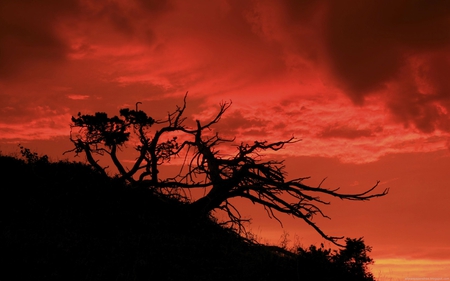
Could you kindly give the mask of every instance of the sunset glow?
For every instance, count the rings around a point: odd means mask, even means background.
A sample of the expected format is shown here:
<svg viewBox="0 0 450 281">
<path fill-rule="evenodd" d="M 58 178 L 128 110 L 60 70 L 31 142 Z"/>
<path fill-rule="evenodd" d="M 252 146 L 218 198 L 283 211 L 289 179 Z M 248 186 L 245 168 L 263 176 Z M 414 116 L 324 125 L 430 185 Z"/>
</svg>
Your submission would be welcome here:
<svg viewBox="0 0 450 281">
<path fill-rule="evenodd" d="M 382 188 L 391 187 L 388 195 L 365 203 L 334 201 L 324 210 L 333 219 L 317 221 L 328 234 L 363 238 L 373 249 L 371 256 L 375 261 L 371 271 L 380 280 L 404 280 L 408 278 L 450 278 L 449 174 L 450 160 L 450 1 L 366 1 L 224 0 L 106 1 L 77 0 L 57 1 L 3 0 L 0 7 L 0 151 L 4 154 L 18 154 L 18 143 L 56 160 L 70 156 L 61 154 L 72 147 L 69 140 L 70 120 L 76 113 L 90 114 L 101 111 L 116 116 L 120 108 L 133 106 L 142 101 L 140 108 L 156 119 L 162 119 L 181 102 L 188 91 L 187 105 L 188 123 L 192 124 L 216 113 L 220 102 L 232 100 L 232 105 L 215 128 L 221 135 L 245 142 L 286 140 L 293 136 L 302 140 L 268 156 L 285 160 L 289 178 L 312 176 L 308 183 L 315 187 L 324 178 L 327 187 L 340 187 L 344 190 L 365 190 L 380 180 Z M 322 243 L 322 238 L 301 222 L 283 217 L 284 227 L 266 217 L 265 211 L 244 206 L 252 220 L 251 228 L 264 241 L 277 243 L 284 230 L 305 245 Z M 125 162 L 133 160 L 135 156 L 124 152 L 120 155 Z"/>
</svg>

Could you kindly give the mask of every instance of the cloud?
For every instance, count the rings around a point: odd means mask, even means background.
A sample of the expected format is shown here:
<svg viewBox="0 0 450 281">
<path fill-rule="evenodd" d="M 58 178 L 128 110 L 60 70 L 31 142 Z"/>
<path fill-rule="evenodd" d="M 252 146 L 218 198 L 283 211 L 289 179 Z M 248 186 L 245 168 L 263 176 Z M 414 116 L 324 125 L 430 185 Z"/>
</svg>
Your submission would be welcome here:
<svg viewBox="0 0 450 281">
<path fill-rule="evenodd" d="M 7 0 L 1 14 L 3 26 L 1 53 L 6 63 L 0 66 L 1 115 L 0 122 L 14 124 L 25 123 L 42 117 L 36 108 L 46 108 L 45 113 L 51 116 L 102 111 L 115 114 L 120 107 L 142 101 L 152 115 L 163 116 L 181 101 L 184 93 L 189 90 L 189 113 L 207 112 L 222 100 L 233 100 L 233 107 L 224 117 L 218 129 L 225 134 L 252 140 L 273 140 L 286 139 L 293 135 L 304 140 L 301 148 L 289 153 L 341 157 L 349 152 L 350 159 L 375 159 L 387 153 L 416 149 L 411 140 L 423 140 L 421 133 L 433 140 L 429 146 L 438 149 L 449 131 L 450 87 L 446 74 L 450 72 L 450 59 L 448 55 L 447 5 L 428 6 L 420 1 L 393 3 L 379 0 L 375 3 L 346 1 L 339 5 L 332 1 L 194 1 L 121 1 L 95 2 L 82 0 L 65 2 L 47 1 L 47 5 Z M 350 138 L 354 144 L 350 152 L 339 147 L 346 144 Z"/>
<path fill-rule="evenodd" d="M 353 99 L 357 101 L 396 77 L 409 56 L 425 52 L 436 51 L 450 44 L 450 35 L 448 31 L 450 4 L 446 2 L 432 3 L 425 1 L 387 1 L 365 2 L 349 0 L 344 3 L 330 2 L 326 25 L 326 44 L 333 73 L 344 85 Z"/>
<path fill-rule="evenodd" d="M 330 1 L 325 30 L 325 44 L 331 73 L 336 82 L 355 103 L 362 104 L 367 97 L 374 94 L 386 93 L 386 104 L 395 118 L 406 124 L 413 125 L 420 130 L 428 133 L 438 129 L 450 131 L 448 114 L 450 94 L 450 86 L 445 74 L 450 70 L 450 62 L 447 51 L 450 46 L 450 4 L 446 2 L 432 3 L 428 1 L 349 1 L 337 3 Z M 420 85 L 421 81 L 427 84 L 426 90 Z"/>
<path fill-rule="evenodd" d="M 6 123 L 0 123 L 0 139 L 3 141 L 15 141 L 46 140 L 61 136 L 68 137 L 69 133 L 68 126 L 68 120 L 70 120 L 71 115 L 67 114 L 61 115 L 48 115 L 44 117 L 39 117 L 29 121 L 30 122 L 21 122 L 20 124 Z"/>
<path fill-rule="evenodd" d="M 60 1 L 54 1 L 50 0 L 37 2 L 28 0 L 20 1 L 15 1 L 7 0 L 2 2 L 2 8 L 0 12 L 1 23 L 0 28 L 0 61 L 2 61 L 0 68 L 0 79 L 4 79 L 13 76 L 24 69 L 34 67 L 36 63 L 55 63 L 65 59 L 65 55 L 70 48 L 66 43 L 59 35 L 55 27 L 55 23 L 62 18 L 79 12 L 79 7 L 76 0 Z"/>
<path fill-rule="evenodd" d="M 417 57 L 409 63 L 415 67 L 406 67 L 401 73 L 397 82 L 390 84 L 391 95 L 386 96 L 386 101 L 387 107 L 392 113 L 397 121 L 402 122 L 406 127 L 413 126 L 425 133 L 431 133 L 437 130 L 450 132 L 450 121 L 449 117 L 450 103 L 450 84 L 445 76 L 450 70 L 450 58 L 440 54 L 427 55 L 423 58 Z"/>
<path fill-rule="evenodd" d="M 75 100 L 84 100 L 89 98 L 89 96 L 87 95 L 79 95 L 73 94 L 75 95 L 70 95 L 66 96 L 70 99 Z"/>
<path fill-rule="evenodd" d="M 330 125 L 325 127 L 318 135 L 318 137 L 323 138 L 339 138 L 352 139 L 356 139 L 364 137 L 374 137 L 376 131 L 382 131 L 382 127 L 379 127 L 374 130 L 372 129 L 362 129 L 354 128 L 344 125 L 334 124 L 336 125 Z"/>
</svg>

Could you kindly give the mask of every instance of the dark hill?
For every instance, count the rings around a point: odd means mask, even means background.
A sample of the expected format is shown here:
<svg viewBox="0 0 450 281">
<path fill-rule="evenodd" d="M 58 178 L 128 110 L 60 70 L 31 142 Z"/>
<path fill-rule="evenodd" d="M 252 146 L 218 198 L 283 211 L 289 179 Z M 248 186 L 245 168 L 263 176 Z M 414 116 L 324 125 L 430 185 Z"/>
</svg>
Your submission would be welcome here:
<svg viewBox="0 0 450 281">
<path fill-rule="evenodd" d="M 12 157 L 0 156 L 1 254 L 1 280 L 7 280 L 4 276 L 12 275 L 14 280 L 373 280 L 357 276 L 350 268 L 333 261 L 328 252 L 313 248 L 293 254 L 287 254 L 274 247 L 267 247 L 245 240 L 231 230 L 223 228 L 208 218 L 194 218 L 187 213 L 180 202 L 153 195 L 149 190 L 131 189 L 119 182 L 96 173 L 89 167 L 80 163 L 63 162 L 51 163 L 43 159 L 29 163 Z"/>
</svg>

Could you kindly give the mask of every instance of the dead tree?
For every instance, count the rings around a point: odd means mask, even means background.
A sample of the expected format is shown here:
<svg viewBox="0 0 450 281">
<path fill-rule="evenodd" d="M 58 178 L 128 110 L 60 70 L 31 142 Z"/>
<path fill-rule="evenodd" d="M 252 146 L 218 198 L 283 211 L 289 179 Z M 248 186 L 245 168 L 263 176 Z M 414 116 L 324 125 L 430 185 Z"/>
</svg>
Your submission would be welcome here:
<svg viewBox="0 0 450 281">
<path fill-rule="evenodd" d="M 301 219 L 316 230 L 323 238 L 341 246 L 338 242 L 342 237 L 330 236 L 324 233 L 312 219 L 317 215 L 328 218 L 321 210 L 319 206 L 330 203 L 319 196 L 337 197 L 341 199 L 363 201 L 386 195 L 388 188 L 379 193 L 373 193 L 379 182 L 364 192 L 351 194 L 341 193 L 336 189 L 322 188 L 322 183 L 315 188 L 302 183 L 308 178 L 287 179 L 282 161 L 263 161 L 260 153 L 266 151 L 278 151 L 286 145 L 298 141 L 293 137 L 284 141 L 271 143 L 264 141 L 256 141 L 252 144 L 241 143 L 237 145 L 235 141 L 221 138 L 213 129 L 230 106 L 232 102 L 224 102 L 220 104 L 218 112 L 211 120 L 203 123 L 197 120 L 195 126 L 187 126 L 184 114 L 186 107 L 186 95 L 182 106 L 168 114 L 165 119 L 156 120 L 137 108 L 137 103 L 135 110 L 125 109 L 120 110 L 120 116 L 108 117 L 106 113 L 97 113 L 93 115 L 83 115 L 79 113 L 77 117 L 72 117 L 70 141 L 75 145 L 73 149 L 66 152 L 84 153 L 87 160 L 93 168 L 106 175 L 106 168 L 99 165 L 96 157 L 108 155 L 118 172 L 118 177 L 128 182 L 131 186 L 148 188 L 161 195 L 172 195 L 184 200 L 191 211 L 199 215 L 209 215 L 215 210 L 224 210 L 229 218 L 229 222 L 242 231 L 243 221 L 238 209 L 232 204 L 233 198 L 244 198 L 265 208 L 269 216 L 278 220 L 276 213 L 288 214 Z M 124 167 L 118 157 L 118 151 L 134 136 L 139 143 L 135 148 L 137 155 L 135 163 L 129 168 Z M 184 161 L 179 174 L 169 178 L 160 178 L 158 167 L 184 154 Z M 187 195 L 191 189 L 205 189 L 206 195 L 196 199 Z M 237 146 L 237 152 L 224 156 L 219 155 L 219 148 Z"/>
</svg>

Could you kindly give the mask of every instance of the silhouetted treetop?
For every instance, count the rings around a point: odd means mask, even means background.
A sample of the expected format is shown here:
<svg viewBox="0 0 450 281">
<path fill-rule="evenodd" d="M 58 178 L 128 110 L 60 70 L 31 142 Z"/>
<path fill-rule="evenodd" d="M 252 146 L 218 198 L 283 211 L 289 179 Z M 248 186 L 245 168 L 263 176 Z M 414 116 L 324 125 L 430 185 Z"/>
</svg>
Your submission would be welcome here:
<svg viewBox="0 0 450 281">
<path fill-rule="evenodd" d="M 106 167 L 99 166 L 98 157 L 107 156 L 111 159 L 118 171 L 117 176 L 129 183 L 132 187 L 147 188 L 160 195 L 176 197 L 185 202 L 189 210 L 199 215 L 210 215 L 213 210 L 224 210 L 229 218 L 228 222 L 242 231 L 243 220 L 237 208 L 232 204 L 233 198 L 244 198 L 255 204 L 263 206 L 270 217 L 277 218 L 276 213 L 289 214 L 301 219 L 316 230 L 324 238 L 342 247 L 337 241 L 344 237 L 328 236 L 312 220 L 317 215 L 329 218 L 321 211 L 320 206 L 329 203 L 321 198 L 320 194 L 343 199 L 363 201 L 386 195 L 388 188 L 379 193 L 374 192 L 379 183 L 362 192 L 350 194 L 338 192 L 338 189 L 330 189 L 322 187 L 322 182 L 317 188 L 303 184 L 307 177 L 287 180 L 283 161 L 265 160 L 260 154 L 265 151 L 278 151 L 286 145 L 298 142 L 294 137 L 279 142 L 256 141 L 252 144 L 244 143 L 236 144 L 235 140 L 223 139 L 213 128 L 230 106 L 232 102 L 221 102 L 215 116 L 204 122 L 197 120 L 189 126 L 184 115 L 186 107 L 186 94 L 182 107 L 178 106 L 162 120 L 154 119 L 141 110 L 135 109 L 121 109 L 119 116 L 108 117 L 107 113 L 96 113 L 92 115 L 83 115 L 79 113 L 77 117 L 72 117 L 70 141 L 75 145 L 73 149 L 65 152 L 84 153 L 89 164 L 100 172 L 106 175 Z M 130 168 L 125 167 L 119 159 L 118 150 L 132 139 L 135 144 L 136 160 Z M 179 173 L 169 178 L 162 178 L 157 168 L 165 164 L 175 157 L 179 157 L 184 160 Z M 237 146 L 237 153 L 227 155 L 219 154 L 219 148 L 228 147 L 232 145 Z M 194 198 L 189 194 L 189 189 L 204 189 L 205 195 L 199 198 Z"/>
</svg>

